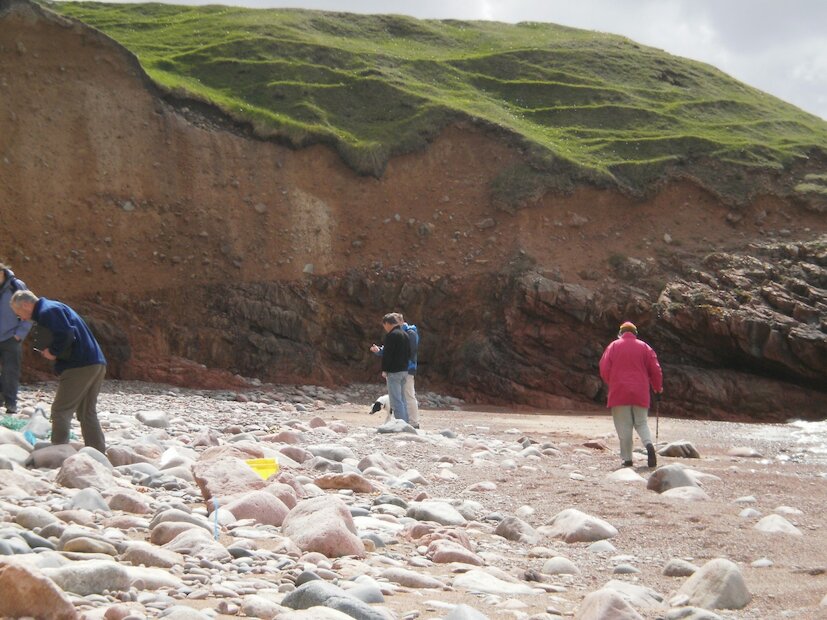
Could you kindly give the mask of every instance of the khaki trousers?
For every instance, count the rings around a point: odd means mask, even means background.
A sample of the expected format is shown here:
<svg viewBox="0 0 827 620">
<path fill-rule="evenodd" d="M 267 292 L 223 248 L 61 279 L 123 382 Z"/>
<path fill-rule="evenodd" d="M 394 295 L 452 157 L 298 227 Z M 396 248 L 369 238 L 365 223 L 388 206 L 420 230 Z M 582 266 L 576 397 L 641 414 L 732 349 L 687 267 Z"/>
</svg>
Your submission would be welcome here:
<svg viewBox="0 0 827 620">
<path fill-rule="evenodd" d="M 633 441 L 633 428 L 636 432 L 645 446 L 652 443 L 651 435 L 648 426 L 648 409 L 644 407 L 629 405 L 625 406 L 616 406 L 611 408 L 614 424 L 617 432 L 620 445 L 621 459 L 625 461 L 632 461 Z"/>
<path fill-rule="evenodd" d="M 98 397 L 106 371 L 106 365 L 95 364 L 76 368 L 67 369 L 60 374 L 58 388 L 51 408 L 52 434 L 51 440 L 53 444 L 65 444 L 69 442 L 72 415 L 76 413 L 85 445 L 96 449 L 105 454 L 105 439 L 97 415 L 96 406 Z"/>
<path fill-rule="evenodd" d="M 403 397 L 405 400 L 410 425 L 419 425 L 418 406 L 418 402 L 416 398 L 415 387 L 415 375 L 409 374 L 403 386 Z"/>
</svg>

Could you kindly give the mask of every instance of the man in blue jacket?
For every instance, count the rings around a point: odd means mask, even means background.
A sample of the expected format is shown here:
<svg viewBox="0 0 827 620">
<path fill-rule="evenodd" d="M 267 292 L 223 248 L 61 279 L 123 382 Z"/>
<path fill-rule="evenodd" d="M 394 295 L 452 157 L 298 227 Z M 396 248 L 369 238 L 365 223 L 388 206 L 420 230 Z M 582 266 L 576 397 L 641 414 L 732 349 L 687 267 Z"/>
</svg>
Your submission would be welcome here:
<svg viewBox="0 0 827 620">
<path fill-rule="evenodd" d="M 404 316 L 400 313 L 396 313 L 397 321 L 409 339 L 410 345 L 410 356 L 408 366 L 408 376 L 403 387 L 403 394 L 406 404 L 409 422 L 414 428 L 420 429 L 418 404 L 415 391 L 415 377 L 417 369 L 419 336 L 417 326 L 404 321 Z"/>
<path fill-rule="evenodd" d="M 85 322 L 72 308 L 60 302 L 38 297 L 29 291 L 18 291 L 12 296 L 11 306 L 15 314 L 22 320 L 31 320 L 52 333 L 51 343 L 39 353 L 44 357 L 55 362 L 55 371 L 59 376 L 58 388 L 51 408 L 52 434 L 51 440 L 53 444 L 65 444 L 69 441 L 72 416 L 76 411 L 85 445 L 105 453 L 105 440 L 96 412 L 97 400 L 106 371 L 106 360 L 98 343 Z"/>
<path fill-rule="evenodd" d="M 2 373 L 0 381 L 6 412 L 12 414 L 17 412 L 17 400 L 22 354 L 22 343 L 31 329 L 31 321 L 22 321 L 15 315 L 10 306 L 10 301 L 14 293 L 20 290 L 26 290 L 26 285 L 18 279 L 7 265 L 0 263 L 0 364 L 2 364 Z"/>
</svg>

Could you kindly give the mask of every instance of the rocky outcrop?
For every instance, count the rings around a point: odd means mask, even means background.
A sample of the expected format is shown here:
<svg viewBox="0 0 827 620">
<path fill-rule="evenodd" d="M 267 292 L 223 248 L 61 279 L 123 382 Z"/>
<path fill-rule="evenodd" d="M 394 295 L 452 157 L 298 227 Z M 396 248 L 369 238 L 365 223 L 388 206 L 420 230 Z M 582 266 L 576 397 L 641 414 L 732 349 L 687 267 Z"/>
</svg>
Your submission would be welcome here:
<svg viewBox="0 0 827 620">
<path fill-rule="evenodd" d="M 701 270 L 693 270 L 689 279 L 669 283 L 658 301 L 662 319 L 686 344 L 696 357 L 715 363 L 726 361 L 729 366 L 785 377 L 815 386 L 827 377 L 827 236 L 816 241 L 807 243 L 751 244 L 748 253 L 713 253 L 704 258 Z"/>
<path fill-rule="evenodd" d="M 750 416 L 769 420 L 791 416 L 820 417 L 827 411 L 827 398 L 815 378 L 827 371 L 824 359 L 826 337 L 818 325 L 798 322 L 789 317 L 773 321 L 769 305 L 737 303 L 736 295 L 747 295 L 746 288 L 735 291 L 726 284 L 735 277 L 723 270 L 715 288 L 702 284 L 708 304 L 673 301 L 680 292 L 686 295 L 691 286 L 686 278 L 668 284 L 660 296 L 618 282 L 598 290 L 555 280 L 552 275 L 535 269 L 516 274 L 493 274 L 425 280 L 357 275 L 307 278 L 300 282 L 247 285 L 226 289 L 193 289 L 187 293 L 197 311 L 197 328 L 170 324 L 170 344 L 175 355 L 272 381 L 370 381 L 378 370 L 376 358 L 367 351 L 369 343 L 382 337 L 375 326 L 377 318 L 403 295 L 422 332 L 420 382 L 449 389 L 469 401 L 515 403 L 543 407 L 576 407 L 603 403 L 604 390 L 596 369 L 600 354 L 625 316 L 641 316 L 641 335 L 656 348 L 665 369 L 667 395 L 662 410 L 673 414 L 712 417 Z M 755 345 L 762 323 L 773 347 Z M 818 288 L 810 284 L 811 304 L 820 305 Z M 744 256 L 727 255 L 730 262 L 755 261 Z M 475 299 L 473 312 L 466 307 L 465 299 Z"/>
</svg>

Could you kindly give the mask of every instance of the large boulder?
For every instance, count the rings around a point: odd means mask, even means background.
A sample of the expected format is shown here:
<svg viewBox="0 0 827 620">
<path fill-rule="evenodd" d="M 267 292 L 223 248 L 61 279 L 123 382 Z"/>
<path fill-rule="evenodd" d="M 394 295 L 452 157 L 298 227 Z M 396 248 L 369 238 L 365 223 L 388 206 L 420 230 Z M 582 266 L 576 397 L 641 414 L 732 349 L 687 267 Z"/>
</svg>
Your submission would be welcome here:
<svg viewBox="0 0 827 620">
<path fill-rule="evenodd" d="M 381 452 L 376 452 L 364 457 L 359 461 L 357 466 L 360 471 L 364 471 L 372 467 L 375 467 L 391 475 L 401 475 L 405 470 L 404 465 L 397 459 Z"/>
<path fill-rule="evenodd" d="M 680 487 L 697 487 L 698 485 L 695 479 L 686 468 L 679 464 L 673 464 L 661 467 L 654 472 L 650 477 L 647 483 L 647 489 L 652 490 L 658 493 L 662 493 L 668 490 Z"/>
<path fill-rule="evenodd" d="M 548 526 L 543 526 L 540 531 L 555 538 L 561 538 L 565 543 L 590 542 L 611 538 L 618 534 L 618 530 L 608 522 L 575 509 L 567 509 L 557 513 Z"/>
<path fill-rule="evenodd" d="M 462 588 L 471 592 L 496 595 L 515 596 L 529 595 L 537 593 L 534 589 L 524 582 L 502 578 L 483 569 L 473 569 L 457 576 L 453 582 L 454 588 Z"/>
<path fill-rule="evenodd" d="M 689 440 L 680 440 L 671 442 L 658 450 L 658 455 L 677 458 L 689 458 L 698 459 L 700 458 L 700 454 L 695 446 Z"/>
<path fill-rule="evenodd" d="M 45 493 L 50 490 L 50 485 L 25 470 L 20 470 L 0 469 L 0 497 L 6 496 L 9 497 L 19 496 L 24 497 Z"/>
<path fill-rule="evenodd" d="M 728 559 L 718 558 L 707 562 L 682 585 L 672 602 L 682 605 L 696 606 L 708 609 L 742 609 L 750 602 L 751 596 L 739 567 Z"/>
<path fill-rule="evenodd" d="M 55 582 L 42 574 L 39 570 L 0 559 L 0 617 L 7 618 L 30 617 L 57 620 L 76 620 L 79 616 L 74 606 L 67 596 Z"/>
<path fill-rule="evenodd" d="M 329 490 L 350 489 L 357 493 L 370 493 L 375 491 L 376 489 L 372 483 L 359 473 L 351 472 L 347 473 L 330 473 L 320 476 L 313 481 L 319 488 Z"/>
<path fill-rule="evenodd" d="M 192 473 L 205 501 L 209 504 L 214 497 L 221 498 L 263 488 L 266 484 L 244 461 L 233 456 L 223 456 L 205 459 L 203 455 L 192 467 Z M 260 457 L 247 457 L 251 458 L 262 458 Z"/>
<path fill-rule="evenodd" d="M 71 444 L 57 444 L 44 446 L 36 449 L 31 452 L 25 464 L 26 467 L 36 469 L 55 469 L 61 467 L 66 460 L 71 456 L 77 454 L 77 450 Z"/>
<path fill-rule="evenodd" d="M 466 519 L 452 506 L 447 502 L 435 500 L 427 500 L 422 502 L 415 502 L 409 505 L 406 516 L 421 521 L 432 521 L 444 525 L 462 525 L 466 523 Z"/>
<path fill-rule="evenodd" d="M 464 546 L 451 540 L 443 539 L 438 539 L 431 542 L 428 547 L 426 554 L 436 564 L 459 563 L 482 566 L 485 563 L 483 559 L 475 553 Z"/>
<path fill-rule="evenodd" d="M 253 519 L 258 523 L 266 525 L 281 526 L 290 509 L 275 495 L 265 490 L 249 492 L 222 507 L 231 513 L 238 519 Z"/>
<path fill-rule="evenodd" d="M 356 459 L 356 456 L 352 449 L 345 446 L 333 444 L 320 444 L 307 446 L 308 451 L 315 456 L 324 458 L 333 461 L 340 462 L 346 459 Z"/>
<path fill-rule="evenodd" d="M 586 595 L 574 616 L 575 620 L 644 620 L 642 616 L 633 608 L 619 592 L 610 588 L 603 588 Z"/>
<path fill-rule="evenodd" d="M 83 489 L 91 487 L 100 491 L 109 491 L 118 486 L 112 472 L 112 469 L 107 467 L 88 454 L 80 452 L 67 458 L 63 463 L 56 477 L 56 482 L 64 487 Z"/>
<path fill-rule="evenodd" d="M 362 557 L 365 553 L 364 545 L 357 535 L 357 531 L 348 507 L 342 500 L 334 496 L 323 495 L 301 501 L 289 512 L 282 525 L 282 533 L 290 538 L 302 551 L 316 551 L 328 557 L 337 557 L 351 555 Z"/>
<path fill-rule="evenodd" d="M 803 536 L 802 531 L 781 515 L 775 514 L 771 514 L 762 518 L 755 524 L 754 528 L 765 533 L 776 534 L 786 534 L 796 536 Z"/>
<path fill-rule="evenodd" d="M 295 507 L 298 501 L 298 497 L 294 488 L 286 483 L 272 481 L 262 490 L 275 496 L 286 505 L 289 510 Z"/>
<path fill-rule="evenodd" d="M 201 559 L 223 562 L 231 560 L 232 556 L 223 545 L 216 541 L 210 533 L 198 527 L 193 527 L 182 532 L 169 542 L 163 546 L 163 548 L 186 556 L 192 556 Z"/>
<path fill-rule="evenodd" d="M 59 519 L 50 512 L 42 508 L 34 506 L 21 509 L 15 517 L 15 523 L 26 529 L 32 530 L 36 528 L 41 528 L 53 523 L 58 523 Z"/>
<path fill-rule="evenodd" d="M 127 569 L 114 561 L 98 560 L 89 560 L 85 561 L 79 561 L 57 568 L 42 568 L 43 573 L 65 591 L 84 596 L 95 594 L 102 594 L 106 591 L 113 592 L 128 591 L 131 585 L 131 580 Z"/>
<path fill-rule="evenodd" d="M 169 568 L 178 565 L 184 565 L 184 556 L 171 550 L 162 548 L 152 544 L 142 541 L 130 541 L 119 559 L 130 563 L 134 566 L 144 565 L 148 567 Z"/>
<path fill-rule="evenodd" d="M 320 580 L 313 580 L 302 584 L 294 590 L 286 595 L 282 601 L 283 606 L 293 609 L 307 609 L 318 606 L 330 608 L 344 613 L 353 618 L 358 618 L 362 620 L 386 620 L 387 616 L 378 610 L 374 609 L 364 602 L 350 595 L 344 590 L 333 584 Z"/>
<path fill-rule="evenodd" d="M 150 542 L 155 545 L 164 545 L 170 542 L 183 533 L 192 529 L 197 529 L 200 527 L 192 523 L 175 521 L 169 521 L 160 523 L 151 528 L 150 537 Z"/>
<path fill-rule="evenodd" d="M 135 414 L 136 419 L 145 425 L 154 428 L 166 428 L 170 425 L 169 416 L 165 411 L 157 410 L 142 410 Z"/>
<path fill-rule="evenodd" d="M 116 492 L 107 498 L 108 507 L 112 510 L 118 510 L 135 514 L 147 514 L 151 512 L 149 498 L 133 489 L 118 489 Z"/>
<path fill-rule="evenodd" d="M 399 567 L 392 567 L 383 570 L 379 576 L 381 578 L 408 588 L 426 588 L 441 589 L 445 587 L 445 584 L 439 580 L 429 575 Z"/>
<path fill-rule="evenodd" d="M 507 540 L 529 544 L 537 544 L 540 539 L 539 533 L 530 525 L 524 521 L 514 516 L 508 516 L 501 520 L 495 529 L 494 534 L 501 536 Z"/>
</svg>

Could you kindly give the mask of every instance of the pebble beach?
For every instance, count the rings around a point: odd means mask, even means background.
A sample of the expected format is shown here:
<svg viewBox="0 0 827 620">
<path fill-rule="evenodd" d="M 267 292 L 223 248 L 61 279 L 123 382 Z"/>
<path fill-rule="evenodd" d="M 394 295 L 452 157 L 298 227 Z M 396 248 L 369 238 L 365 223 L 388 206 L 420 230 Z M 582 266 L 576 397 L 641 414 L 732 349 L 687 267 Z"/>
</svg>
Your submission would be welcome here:
<svg viewBox="0 0 827 620">
<path fill-rule="evenodd" d="M 107 619 L 325 618 L 463 620 L 636 619 L 827 618 L 827 536 L 822 519 L 827 493 L 826 423 L 749 424 L 660 418 L 658 425 L 659 467 L 649 469 L 643 452 L 635 453 L 635 467 L 621 468 L 611 417 L 599 410 L 584 413 L 477 410 L 451 397 L 421 393 L 421 430 L 367 411 L 382 389 L 377 385 L 355 385 L 340 389 L 252 384 L 244 391 L 199 391 L 152 384 L 106 381 L 97 407 L 107 439 L 106 456 L 81 444 L 58 445 L 0 426 L 0 617 Z M 27 421 L 39 402 L 48 410 L 55 383 L 22 387 L 19 421 Z M 255 462 L 277 463 L 276 472 L 256 471 Z"/>
</svg>

